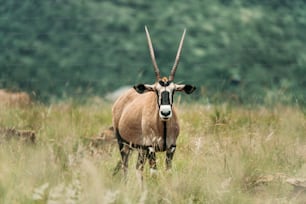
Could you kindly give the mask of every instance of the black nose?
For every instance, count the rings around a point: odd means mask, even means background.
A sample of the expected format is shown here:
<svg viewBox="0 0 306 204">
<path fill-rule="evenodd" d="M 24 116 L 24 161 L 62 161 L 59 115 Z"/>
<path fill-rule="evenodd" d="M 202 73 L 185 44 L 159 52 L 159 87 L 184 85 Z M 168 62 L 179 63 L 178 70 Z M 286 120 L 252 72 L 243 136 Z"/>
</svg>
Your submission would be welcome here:
<svg viewBox="0 0 306 204">
<path fill-rule="evenodd" d="M 171 112 L 172 111 L 161 111 L 161 114 L 164 116 L 169 116 Z"/>
</svg>

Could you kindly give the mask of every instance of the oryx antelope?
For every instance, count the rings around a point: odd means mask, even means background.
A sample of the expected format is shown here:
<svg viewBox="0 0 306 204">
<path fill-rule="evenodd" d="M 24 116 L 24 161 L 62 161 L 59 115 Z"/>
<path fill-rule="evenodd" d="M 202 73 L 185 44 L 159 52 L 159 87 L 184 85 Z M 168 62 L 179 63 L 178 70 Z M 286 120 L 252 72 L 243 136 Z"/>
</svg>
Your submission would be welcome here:
<svg viewBox="0 0 306 204">
<path fill-rule="evenodd" d="M 174 64 L 170 73 L 169 78 L 160 76 L 160 72 L 156 62 L 154 51 L 149 33 L 147 27 L 145 27 L 146 35 L 151 58 L 156 76 L 156 80 L 154 84 L 140 84 L 136 85 L 116 100 L 112 108 L 113 120 L 113 125 L 116 137 L 118 142 L 121 155 L 121 160 L 119 164 L 123 169 L 125 174 L 127 173 L 129 154 L 132 149 L 138 149 L 138 160 L 136 166 L 137 170 L 143 171 L 144 164 L 148 158 L 151 173 L 156 170 L 156 157 L 155 152 L 166 151 L 166 169 L 170 169 L 172 160 L 176 147 L 176 141 L 179 134 L 179 124 L 176 112 L 173 103 L 173 96 L 176 91 L 182 91 L 190 95 L 195 89 L 193 85 L 178 84 L 174 83 L 174 77 L 178 65 L 186 30 L 183 32 Z"/>
</svg>

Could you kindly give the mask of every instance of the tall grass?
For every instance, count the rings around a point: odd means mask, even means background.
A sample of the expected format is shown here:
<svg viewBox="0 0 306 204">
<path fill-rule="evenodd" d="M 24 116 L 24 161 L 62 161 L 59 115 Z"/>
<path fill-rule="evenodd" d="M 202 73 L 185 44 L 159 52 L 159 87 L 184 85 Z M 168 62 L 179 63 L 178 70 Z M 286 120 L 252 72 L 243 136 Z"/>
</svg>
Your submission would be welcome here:
<svg viewBox="0 0 306 204">
<path fill-rule="evenodd" d="M 157 154 L 159 171 L 157 177 L 150 177 L 147 165 L 144 174 L 144 184 L 138 184 L 135 169 L 137 153 L 132 154 L 127 181 L 122 181 L 122 173 L 112 177 L 113 170 L 119 159 L 119 153 L 116 144 L 106 144 L 101 146 L 93 152 L 89 144 L 90 139 L 97 135 L 103 130 L 111 126 L 111 105 L 103 102 L 93 102 L 83 105 L 79 105 L 72 102 L 66 102 L 61 104 L 43 105 L 37 104 L 26 108 L 10 107 L 0 107 L 0 128 L 32 129 L 36 132 L 36 144 L 28 144 L 18 140 L 4 140 L 0 134 L 0 203 L 46 203 L 50 204 L 61 203 L 241 203 L 297 203 L 303 201 L 303 193 L 296 194 L 293 187 L 285 182 L 286 178 L 298 177 L 306 178 L 306 115 L 297 107 L 293 107 L 277 105 L 272 108 L 258 107 L 249 108 L 235 107 L 229 105 L 207 106 L 199 104 L 179 104 L 178 108 L 180 117 L 181 131 L 171 172 L 166 172 L 164 166 L 165 154 Z"/>
</svg>

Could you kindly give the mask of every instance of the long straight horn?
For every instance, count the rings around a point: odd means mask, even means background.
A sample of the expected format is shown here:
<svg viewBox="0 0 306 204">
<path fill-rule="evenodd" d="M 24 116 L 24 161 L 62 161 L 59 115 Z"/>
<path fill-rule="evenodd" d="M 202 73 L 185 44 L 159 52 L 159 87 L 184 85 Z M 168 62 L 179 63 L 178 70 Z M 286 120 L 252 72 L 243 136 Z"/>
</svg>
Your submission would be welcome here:
<svg viewBox="0 0 306 204">
<path fill-rule="evenodd" d="M 179 60 L 183 44 L 185 36 L 186 30 L 185 28 L 184 31 L 182 35 L 181 39 L 177 53 L 174 64 L 171 71 L 169 78 L 169 81 L 173 81 L 174 79 L 175 73 L 179 63 Z"/>
<path fill-rule="evenodd" d="M 152 43 L 149 32 L 147 28 L 147 26 L 145 26 L 146 35 L 147 39 L 148 45 L 150 52 L 151 59 L 154 67 L 154 71 L 156 75 L 156 80 L 158 81 L 160 78 L 160 72 L 156 62 L 154 51 Z"/>
</svg>

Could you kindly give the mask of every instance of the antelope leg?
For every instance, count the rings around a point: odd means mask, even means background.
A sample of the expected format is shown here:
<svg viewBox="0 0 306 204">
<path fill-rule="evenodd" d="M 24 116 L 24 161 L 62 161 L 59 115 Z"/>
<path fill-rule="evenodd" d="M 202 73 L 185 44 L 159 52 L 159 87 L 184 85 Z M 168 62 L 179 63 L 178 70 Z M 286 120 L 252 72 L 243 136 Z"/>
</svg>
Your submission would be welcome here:
<svg viewBox="0 0 306 204">
<path fill-rule="evenodd" d="M 171 147 L 166 150 L 166 169 L 169 170 L 172 168 L 172 161 L 176 148 L 176 146 L 175 145 L 171 145 Z"/>
<path fill-rule="evenodd" d="M 122 168 L 126 177 L 127 174 L 128 166 L 128 162 L 130 151 L 130 147 L 128 145 L 123 144 L 118 146 L 121 146 L 120 150 L 121 158 L 121 160 Z"/>
<path fill-rule="evenodd" d="M 138 158 L 136 166 L 137 172 L 136 176 L 142 186 L 143 176 L 143 171 L 146 160 L 146 158 L 147 150 L 140 148 L 138 151 Z"/>
<path fill-rule="evenodd" d="M 156 162 L 156 158 L 155 149 L 153 147 L 149 147 L 148 150 L 147 157 L 149 161 L 150 168 L 150 172 L 151 176 L 155 174 L 156 174 L 157 167 Z"/>
<path fill-rule="evenodd" d="M 138 158 L 136 166 L 137 171 L 138 170 L 143 171 L 144 165 L 146 161 L 146 157 L 147 151 L 148 150 L 140 149 L 138 151 Z"/>
</svg>

